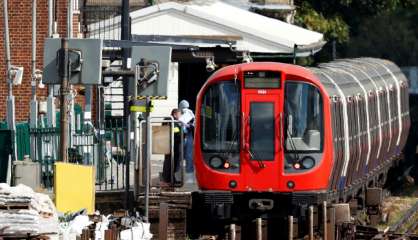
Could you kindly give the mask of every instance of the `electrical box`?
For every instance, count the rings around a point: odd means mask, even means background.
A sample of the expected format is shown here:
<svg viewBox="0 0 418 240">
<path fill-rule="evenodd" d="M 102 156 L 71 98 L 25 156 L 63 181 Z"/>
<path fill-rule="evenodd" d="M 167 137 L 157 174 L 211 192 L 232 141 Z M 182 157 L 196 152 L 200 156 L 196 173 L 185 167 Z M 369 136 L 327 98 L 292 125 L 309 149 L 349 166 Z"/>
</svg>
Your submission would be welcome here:
<svg viewBox="0 0 418 240">
<path fill-rule="evenodd" d="M 41 171 L 39 162 L 34 162 L 26 160 L 24 161 L 15 161 L 13 162 L 14 172 L 14 185 L 23 184 L 30 187 L 35 190 L 39 189 L 41 186 Z"/>
<path fill-rule="evenodd" d="M 72 60 L 70 68 L 70 72 L 71 76 L 70 80 L 70 84 L 98 85 L 102 83 L 102 77 L 101 73 L 103 40 L 99 39 L 68 39 L 69 55 L 70 60 Z M 61 39 L 49 38 L 45 40 L 44 49 L 44 58 L 43 81 L 44 84 L 61 84 L 61 79 L 58 72 L 58 51 L 61 47 Z"/>
<path fill-rule="evenodd" d="M 169 68 L 171 60 L 171 54 L 172 50 L 171 47 L 165 46 L 134 46 L 131 50 L 131 68 L 135 73 L 135 78 L 138 90 L 138 96 L 145 96 L 166 98 L 168 94 L 168 86 Z"/>
</svg>

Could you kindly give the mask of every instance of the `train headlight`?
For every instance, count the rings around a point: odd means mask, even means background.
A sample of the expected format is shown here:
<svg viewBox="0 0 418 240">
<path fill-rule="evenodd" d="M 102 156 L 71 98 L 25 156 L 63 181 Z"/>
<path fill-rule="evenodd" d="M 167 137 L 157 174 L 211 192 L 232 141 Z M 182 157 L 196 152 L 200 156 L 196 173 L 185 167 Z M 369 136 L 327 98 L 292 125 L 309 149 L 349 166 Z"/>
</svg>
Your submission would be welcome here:
<svg viewBox="0 0 418 240">
<path fill-rule="evenodd" d="M 315 160 L 312 157 L 308 156 L 306 157 L 304 157 L 301 162 L 301 166 L 302 165 L 304 169 L 309 169 L 313 168 L 315 164 Z"/>
<path fill-rule="evenodd" d="M 223 164 L 223 160 L 218 156 L 212 156 L 214 157 L 210 158 L 209 162 L 210 166 L 216 169 L 221 168 Z"/>
</svg>

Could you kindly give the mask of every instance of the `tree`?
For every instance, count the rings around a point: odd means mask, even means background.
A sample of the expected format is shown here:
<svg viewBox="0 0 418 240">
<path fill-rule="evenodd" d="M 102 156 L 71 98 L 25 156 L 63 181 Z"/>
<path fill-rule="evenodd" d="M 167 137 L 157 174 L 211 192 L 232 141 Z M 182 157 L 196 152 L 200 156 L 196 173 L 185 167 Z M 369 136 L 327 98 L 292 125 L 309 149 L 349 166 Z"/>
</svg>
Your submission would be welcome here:
<svg viewBox="0 0 418 240">
<path fill-rule="evenodd" d="M 297 14 L 295 17 L 295 23 L 311 30 L 323 33 L 325 35 L 325 39 L 328 40 L 337 39 L 338 42 L 344 42 L 348 41 L 349 35 L 349 27 L 344 21 L 341 16 L 337 15 L 327 18 L 323 14 L 319 13 L 307 2 L 303 2 L 299 9 Z"/>
<path fill-rule="evenodd" d="M 338 43 L 338 57 L 344 57 L 372 56 L 390 59 L 401 65 L 408 65 L 417 64 L 417 52 L 416 48 L 418 36 L 416 27 L 418 11 L 418 0 L 303 0 L 296 0 L 295 2 L 298 7 L 297 15 L 295 19 L 297 24 L 310 29 L 323 33 L 325 36 L 325 40 L 330 41 L 336 39 Z M 316 56 L 316 61 L 327 61 L 330 57 L 330 47 L 328 44 L 323 51 Z"/>
<path fill-rule="evenodd" d="M 418 65 L 418 28 L 415 26 L 418 21 L 418 11 L 400 10 L 392 13 L 386 13 L 367 20 L 360 26 L 358 35 L 351 38 L 347 45 L 347 49 L 346 52 L 348 57 L 369 56 L 388 59 L 393 61 L 402 66 Z"/>
</svg>

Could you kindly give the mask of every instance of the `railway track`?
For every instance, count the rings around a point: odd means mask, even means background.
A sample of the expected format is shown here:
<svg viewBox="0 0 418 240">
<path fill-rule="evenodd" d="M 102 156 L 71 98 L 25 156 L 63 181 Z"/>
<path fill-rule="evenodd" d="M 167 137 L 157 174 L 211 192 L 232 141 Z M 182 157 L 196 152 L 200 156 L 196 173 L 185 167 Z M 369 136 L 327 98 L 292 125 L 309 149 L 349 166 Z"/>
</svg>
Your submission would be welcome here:
<svg viewBox="0 0 418 240">
<path fill-rule="evenodd" d="M 411 235 L 411 234 L 415 234 L 418 226 L 418 200 L 403 216 L 400 220 L 390 227 L 389 232 L 398 233 L 403 233 Z"/>
<path fill-rule="evenodd" d="M 418 226 L 418 200 L 397 222 L 390 227 L 383 231 L 378 231 L 375 227 L 361 226 L 354 226 L 355 237 L 354 239 L 358 239 L 383 240 L 390 240 L 394 239 L 399 240 L 407 239 L 414 240 L 418 240 L 418 234 L 416 234 Z"/>
</svg>

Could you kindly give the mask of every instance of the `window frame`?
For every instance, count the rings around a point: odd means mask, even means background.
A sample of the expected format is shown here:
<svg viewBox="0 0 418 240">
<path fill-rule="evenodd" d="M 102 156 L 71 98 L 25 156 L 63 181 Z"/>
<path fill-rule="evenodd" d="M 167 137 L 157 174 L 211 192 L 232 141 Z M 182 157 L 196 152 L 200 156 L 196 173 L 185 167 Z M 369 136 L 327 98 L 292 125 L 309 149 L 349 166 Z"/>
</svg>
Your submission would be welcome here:
<svg viewBox="0 0 418 240">
<path fill-rule="evenodd" d="M 203 93 L 202 95 L 200 107 L 200 130 L 199 135 L 200 133 L 200 139 L 201 151 L 204 153 L 219 153 L 221 154 L 226 153 L 230 153 L 239 154 L 241 150 L 240 144 L 241 138 L 241 115 L 240 115 L 242 107 L 241 98 L 242 97 L 241 86 L 240 81 L 231 79 L 224 79 L 226 80 L 222 80 L 212 83 L 205 88 Z M 205 141 L 203 131 L 204 131 L 203 124 L 203 120 L 204 116 L 202 110 L 205 105 L 204 102 L 206 95 L 210 90 L 212 88 L 220 84 L 224 84 L 226 83 L 230 83 L 236 86 L 237 87 L 238 97 L 238 101 L 239 105 L 238 109 L 239 109 L 237 117 L 237 132 L 238 130 L 237 137 L 237 149 L 230 150 L 230 149 L 219 150 L 207 149 L 205 147 Z"/>
<path fill-rule="evenodd" d="M 318 153 L 323 153 L 324 151 L 324 146 L 325 138 L 324 140 L 325 132 L 325 125 L 324 121 L 325 119 L 324 108 L 325 110 L 324 101 L 324 97 L 318 86 L 312 83 L 306 81 L 300 80 L 286 80 L 283 85 L 283 93 L 284 91 L 283 98 L 284 98 L 283 103 L 284 127 L 283 125 L 284 139 L 283 144 L 284 154 L 290 154 L 299 153 L 303 154 Z M 322 106 L 321 109 L 322 110 L 321 115 L 322 123 L 320 127 L 320 146 L 319 150 L 291 150 L 287 149 L 286 144 L 286 143 L 288 136 L 288 129 L 287 114 L 286 99 L 287 95 L 286 92 L 286 88 L 288 83 L 293 83 L 304 84 L 309 85 L 313 87 L 318 91 L 320 98 L 320 102 Z"/>
</svg>

